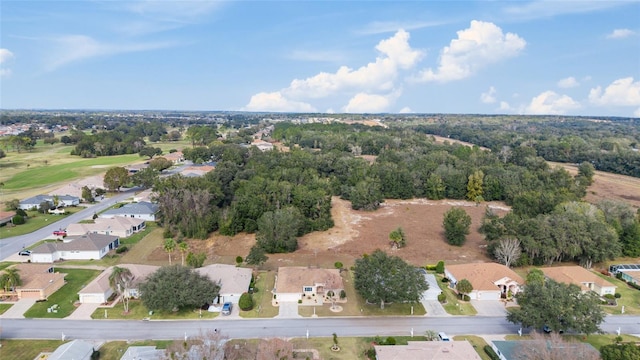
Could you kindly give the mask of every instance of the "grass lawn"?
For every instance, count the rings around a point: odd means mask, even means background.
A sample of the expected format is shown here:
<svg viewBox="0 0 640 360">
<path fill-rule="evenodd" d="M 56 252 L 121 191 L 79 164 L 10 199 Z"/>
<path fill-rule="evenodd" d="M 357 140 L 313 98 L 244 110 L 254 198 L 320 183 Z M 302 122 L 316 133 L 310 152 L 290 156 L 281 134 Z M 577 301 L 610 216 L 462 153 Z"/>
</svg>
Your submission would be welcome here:
<svg viewBox="0 0 640 360">
<path fill-rule="evenodd" d="M 441 281 L 443 277 L 442 275 L 435 275 L 440 288 L 446 296 L 446 302 L 443 306 L 446 312 L 452 315 L 476 315 L 477 313 L 476 309 L 468 302 L 460 301 L 455 292 L 451 289 L 447 287 L 448 283 L 444 283 Z"/>
<path fill-rule="evenodd" d="M 129 343 L 125 341 L 116 341 L 108 342 L 102 345 L 99 350 L 100 352 L 100 360 L 120 360 L 122 356 L 130 346 L 155 346 L 159 349 L 165 349 L 171 341 L 152 341 L 145 341 L 133 342 Z"/>
<path fill-rule="evenodd" d="M 105 309 L 107 310 L 107 319 L 141 320 L 148 317 L 151 320 L 193 320 L 197 319 L 210 320 L 217 317 L 220 314 L 216 312 L 200 311 L 197 309 L 184 309 L 177 312 L 171 312 L 157 311 L 150 315 L 149 314 L 149 310 L 144 306 L 140 300 L 132 300 L 129 305 L 129 313 L 125 314 L 122 302 L 120 302 L 112 308 L 99 308 L 92 314 L 92 319 L 105 319 Z"/>
<path fill-rule="evenodd" d="M 145 236 L 139 240 L 136 245 L 132 247 L 122 255 L 120 263 L 133 263 L 151 265 L 168 265 L 168 256 L 166 261 L 159 262 L 157 261 L 148 261 L 147 258 L 155 249 L 162 246 L 164 241 L 163 234 L 163 229 L 154 224 L 152 229 L 145 230 Z M 150 227 L 149 223 L 146 227 Z M 178 255 L 178 261 L 180 259 Z"/>
<path fill-rule="evenodd" d="M 63 287 L 53 294 L 45 301 L 36 303 L 25 313 L 25 317 L 30 318 L 63 318 L 71 314 L 75 309 L 74 303 L 78 300 L 78 292 L 100 273 L 101 271 L 80 269 L 62 269 L 58 270 L 68 274 L 65 278 L 66 283 Z M 46 309 L 55 304 L 58 304 L 58 313 L 48 313 Z"/>
<path fill-rule="evenodd" d="M 615 343 L 616 335 L 589 335 L 585 337 L 583 336 L 567 336 L 573 338 L 577 341 L 586 342 L 590 344 L 599 350 L 602 346 L 611 344 Z M 622 342 L 635 342 L 640 341 L 640 338 L 634 336 L 621 334 Z"/>
<path fill-rule="evenodd" d="M 292 339 L 291 341 L 294 345 L 294 349 L 314 349 L 318 350 L 321 359 L 326 360 L 343 360 L 366 359 L 364 352 L 371 347 L 370 342 L 365 338 L 361 338 L 347 337 L 343 338 L 338 335 L 338 346 L 340 347 L 340 351 L 335 352 L 331 350 L 333 343 L 332 337 L 318 338 L 308 338 L 310 339 L 300 338 Z"/>
<path fill-rule="evenodd" d="M 8 304 L 0 303 L 0 314 L 2 314 L 4 313 L 14 305 L 12 304 Z"/>
<path fill-rule="evenodd" d="M 240 316 L 244 318 L 270 318 L 276 316 L 279 312 L 279 308 L 272 306 L 272 296 L 271 289 L 273 289 L 275 285 L 275 271 L 268 271 L 266 272 L 259 272 L 255 282 L 255 288 L 259 290 L 253 294 L 254 305 L 254 309 L 250 311 L 240 311 Z"/>
<path fill-rule="evenodd" d="M 469 341 L 476 351 L 482 360 L 491 360 L 484 350 L 484 347 L 489 344 L 481 337 L 472 335 L 461 335 L 459 336 L 454 336 L 453 339 L 455 341 L 465 341 L 463 340 Z"/>
<path fill-rule="evenodd" d="M 625 282 L 614 277 L 610 277 L 594 271 L 593 273 L 617 286 L 616 292 L 621 294 L 621 298 L 617 299 L 618 306 L 602 306 L 603 310 L 608 314 L 621 314 L 622 305 L 625 307 L 625 314 L 634 315 L 640 314 L 640 290 L 635 289 L 626 284 Z"/>
<path fill-rule="evenodd" d="M 34 359 L 42 352 L 52 352 L 65 342 L 58 340 L 10 340 L 2 339 L 0 342 L 1 345 L 0 350 L 0 359 L 21 359 L 30 360 Z"/>
<path fill-rule="evenodd" d="M 6 226 L 0 227 L 0 239 L 27 234 L 39 229 L 54 222 L 64 218 L 83 209 L 80 207 L 67 207 L 65 209 L 67 213 L 63 215 L 42 214 L 35 211 L 27 211 L 28 217 L 26 220 L 25 224 L 13 226 Z"/>
<path fill-rule="evenodd" d="M 427 314 L 421 303 L 401 303 L 385 304 L 385 309 L 380 309 L 380 304 L 367 304 L 365 300 L 356 292 L 354 285 L 352 272 L 350 270 L 341 272 L 345 289 L 347 296 L 347 301 L 344 303 L 336 303 L 343 308 L 341 312 L 334 312 L 330 310 L 332 304 L 326 304 L 321 306 L 299 306 L 298 311 L 301 316 L 309 317 L 313 315 L 315 307 L 315 312 L 317 316 L 400 316 L 404 315 L 408 316 L 412 315 L 411 310 L 413 306 L 413 315 L 420 316 Z"/>
</svg>

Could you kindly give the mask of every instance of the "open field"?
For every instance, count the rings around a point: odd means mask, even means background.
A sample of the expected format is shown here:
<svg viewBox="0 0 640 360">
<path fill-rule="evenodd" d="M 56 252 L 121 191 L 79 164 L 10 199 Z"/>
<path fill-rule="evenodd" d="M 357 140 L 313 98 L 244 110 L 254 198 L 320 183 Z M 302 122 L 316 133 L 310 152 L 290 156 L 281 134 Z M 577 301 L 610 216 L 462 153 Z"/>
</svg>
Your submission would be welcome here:
<svg viewBox="0 0 640 360">
<path fill-rule="evenodd" d="M 587 190 L 586 200 L 592 203 L 596 203 L 603 200 L 615 200 L 625 202 L 637 209 L 640 209 L 640 178 L 633 177 L 609 173 L 600 171 L 596 171 L 594 177 L 594 182 Z M 577 166 L 572 164 L 549 162 L 553 166 L 560 166 L 564 168 L 573 175 L 577 174 Z"/>
</svg>

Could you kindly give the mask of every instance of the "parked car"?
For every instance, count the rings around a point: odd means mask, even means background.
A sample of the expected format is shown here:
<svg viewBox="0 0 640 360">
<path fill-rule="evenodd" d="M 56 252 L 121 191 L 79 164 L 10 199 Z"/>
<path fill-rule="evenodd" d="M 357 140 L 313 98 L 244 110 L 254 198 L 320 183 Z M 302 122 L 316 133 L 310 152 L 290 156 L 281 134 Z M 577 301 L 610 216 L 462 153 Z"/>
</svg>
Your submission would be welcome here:
<svg viewBox="0 0 640 360">
<path fill-rule="evenodd" d="M 443 332 L 440 332 L 439 331 L 438 336 L 441 342 L 442 341 L 450 341 L 450 339 L 447 334 Z"/>
<path fill-rule="evenodd" d="M 63 237 L 67 235 L 66 230 L 61 229 L 59 230 L 55 230 L 53 233 L 53 235 L 58 236 L 63 236 Z"/>
<path fill-rule="evenodd" d="M 18 255 L 23 256 L 29 256 L 31 255 L 31 251 L 29 250 L 23 250 L 19 252 Z"/>
<path fill-rule="evenodd" d="M 224 315 L 230 315 L 232 310 L 233 304 L 229 302 L 226 302 L 225 304 L 224 302 L 221 313 Z"/>
</svg>

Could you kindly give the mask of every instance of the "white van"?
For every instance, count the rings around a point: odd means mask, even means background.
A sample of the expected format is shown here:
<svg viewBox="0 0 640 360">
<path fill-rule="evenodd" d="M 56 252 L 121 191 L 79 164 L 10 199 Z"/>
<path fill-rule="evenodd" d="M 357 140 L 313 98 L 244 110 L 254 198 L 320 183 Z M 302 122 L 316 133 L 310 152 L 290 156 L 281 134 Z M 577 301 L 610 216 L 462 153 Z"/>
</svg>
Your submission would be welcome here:
<svg viewBox="0 0 640 360">
<path fill-rule="evenodd" d="M 442 341 L 450 341 L 450 338 L 446 335 L 447 334 L 443 332 L 439 332 L 438 335 L 438 336 L 441 342 Z"/>
</svg>

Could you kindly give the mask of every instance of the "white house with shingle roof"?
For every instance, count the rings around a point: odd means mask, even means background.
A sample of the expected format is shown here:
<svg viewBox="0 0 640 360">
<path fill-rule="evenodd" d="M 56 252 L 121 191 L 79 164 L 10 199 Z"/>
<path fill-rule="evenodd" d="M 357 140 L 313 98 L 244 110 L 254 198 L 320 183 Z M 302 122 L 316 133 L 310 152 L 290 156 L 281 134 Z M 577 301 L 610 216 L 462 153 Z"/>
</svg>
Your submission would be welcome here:
<svg viewBox="0 0 640 360">
<path fill-rule="evenodd" d="M 500 300 L 502 295 L 510 292 L 512 296 L 520 292 L 520 288 L 524 283 L 524 279 L 508 267 L 504 265 L 496 263 L 474 263 L 468 264 L 445 265 L 445 275 L 450 281 L 450 287 L 454 288 L 459 280 L 466 279 L 473 285 L 473 290 L 469 295 L 470 298 L 476 300 Z"/>
<path fill-rule="evenodd" d="M 221 286 L 218 299 L 213 299 L 213 304 L 220 303 L 231 302 L 237 304 L 242 293 L 247 292 L 251 283 L 252 269 L 239 267 L 234 265 L 220 264 L 212 264 L 207 266 L 194 269 L 199 273 L 206 276 L 215 283 L 219 283 Z"/>
<path fill-rule="evenodd" d="M 96 234 L 91 233 L 78 236 L 68 236 L 62 241 L 45 242 L 31 251 L 31 261 L 35 263 L 50 263 L 61 260 L 98 260 L 105 256 L 109 251 L 119 247 L 119 237 L 110 235 Z"/>
<path fill-rule="evenodd" d="M 94 303 L 101 304 L 107 302 L 114 292 L 109 283 L 109 278 L 113 272 L 113 267 L 109 267 L 78 292 L 80 303 Z M 125 295 L 135 298 L 139 298 L 138 285 L 159 268 L 158 266 L 135 264 L 120 264 L 118 267 L 129 269 L 133 276 L 133 280 L 130 288 Z"/>
<path fill-rule="evenodd" d="M 126 204 L 119 208 L 110 209 L 98 215 L 102 218 L 112 218 L 116 216 L 121 216 L 142 219 L 148 221 L 155 221 L 155 216 L 158 211 L 158 205 L 148 202 L 140 201 L 142 202 L 132 203 Z"/>
<path fill-rule="evenodd" d="M 96 218 L 93 223 L 85 223 L 71 224 L 66 228 L 67 236 L 81 235 L 89 233 L 93 233 L 117 236 L 121 238 L 125 238 L 145 229 L 146 223 L 144 219 L 119 216 L 116 216 L 112 218 Z"/>
<path fill-rule="evenodd" d="M 290 302 L 302 300 L 304 296 L 321 299 L 331 290 L 337 297 L 344 288 L 342 278 L 338 269 L 332 269 L 301 267 L 279 267 L 274 292 L 277 301 L 284 302 Z"/>
<path fill-rule="evenodd" d="M 54 197 L 57 196 L 58 206 L 77 206 L 80 202 L 80 198 L 75 196 L 67 195 L 36 195 L 36 196 L 22 200 L 19 205 L 19 209 L 27 210 L 38 209 L 41 203 L 48 202 L 52 207 L 54 204 Z"/>
</svg>

